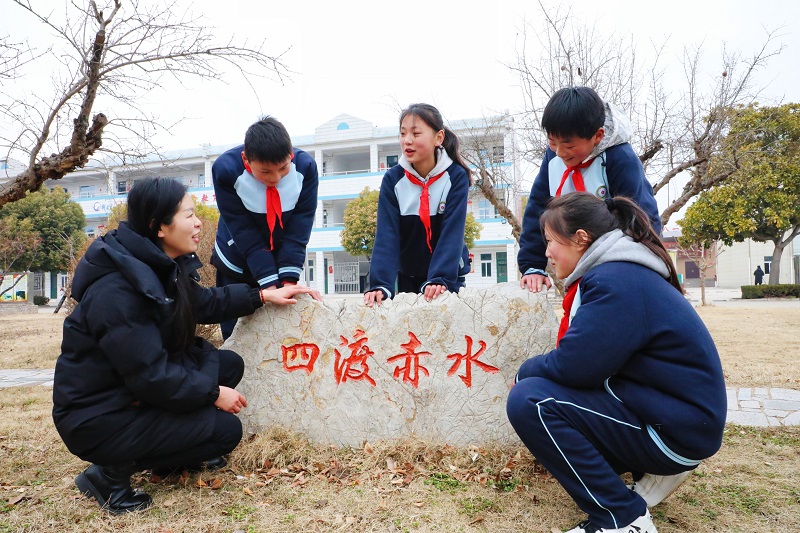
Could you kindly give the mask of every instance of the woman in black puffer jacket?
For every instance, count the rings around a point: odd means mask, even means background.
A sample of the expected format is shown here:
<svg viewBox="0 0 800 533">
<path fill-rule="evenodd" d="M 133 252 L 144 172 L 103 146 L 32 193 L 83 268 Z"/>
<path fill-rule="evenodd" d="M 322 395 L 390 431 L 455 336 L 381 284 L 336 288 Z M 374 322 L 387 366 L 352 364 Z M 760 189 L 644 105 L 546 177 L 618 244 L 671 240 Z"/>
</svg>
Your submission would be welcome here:
<svg viewBox="0 0 800 533">
<path fill-rule="evenodd" d="M 115 514 L 144 509 L 153 502 L 147 494 L 131 489 L 130 474 L 143 469 L 166 469 L 207 464 L 218 467 L 225 465 L 221 456 L 233 450 L 242 437 L 242 426 L 235 414 L 247 405 L 245 398 L 234 389 L 243 375 L 244 363 L 237 353 L 219 349 L 194 334 L 197 323 L 213 323 L 250 314 L 266 303 L 281 304 L 295 303 L 293 296 L 307 292 L 319 300 L 319 294 L 306 287 L 292 286 L 276 290 L 261 290 L 242 284 L 216 288 L 202 288 L 196 270 L 202 265 L 195 254 L 201 225 L 194 211 L 194 201 L 180 182 L 166 177 L 140 181 L 128 194 L 128 221 L 91 244 L 75 271 L 71 295 L 79 303 L 64 323 L 62 352 L 56 363 L 53 397 L 53 418 L 58 431 L 71 453 L 93 464 L 74 479 L 82 493 L 95 497 L 103 508 Z"/>
</svg>

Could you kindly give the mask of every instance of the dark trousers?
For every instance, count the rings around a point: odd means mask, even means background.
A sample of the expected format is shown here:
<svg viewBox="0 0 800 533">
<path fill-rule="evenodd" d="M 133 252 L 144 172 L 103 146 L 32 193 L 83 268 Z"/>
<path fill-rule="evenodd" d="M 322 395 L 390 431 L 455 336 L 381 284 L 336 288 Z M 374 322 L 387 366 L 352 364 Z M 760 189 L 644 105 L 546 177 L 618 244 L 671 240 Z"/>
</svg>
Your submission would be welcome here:
<svg viewBox="0 0 800 533">
<path fill-rule="evenodd" d="M 187 413 L 177 413 L 144 406 L 125 412 L 130 418 L 123 431 L 106 437 L 92 453 L 82 456 L 83 459 L 101 465 L 113 465 L 135 463 L 136 469 L 163 468 L 195 464 L 230 453 L 240 442 L 242 435 L 242 426 L 237 416 L 220 410 L 211 405 Z M 234 388 L 242 378 L 244 371 L 244 362 L 238 354 L 229 350 L 219 350 L 219 385 Z"/>
<path fill-rule="evenodd" d="M 619 401 L 603 389 L 578 389 L 562 386 L 544 378 L 533 377 L 520 380 L 510 391 L 507 403 L 507 413 L 512 426 L 528 449 L 556 479 L 595 525 L 605 528 L 623 528 L 645 513 L 646 503 L 641 497 L 628 488 L 619 475 L 625 472 L 670 475 L 695 468 L 698 462 L 686 460 L 686 464 L 680 464 L 666 455 L 649 435 L 643 423 Z"/>
<path fill-rule="evenodd" d="M 421 286 L 427 281 L 426 277 L 415 276 L 407 275 L 399 271 L 397 281 L 397 293 L 415 293 L 417 294 L 421 293 Z M 457 278 L 457 288 L 459 289 L 465 286 L 465 278 L 462 276 Z"/>
</svg>

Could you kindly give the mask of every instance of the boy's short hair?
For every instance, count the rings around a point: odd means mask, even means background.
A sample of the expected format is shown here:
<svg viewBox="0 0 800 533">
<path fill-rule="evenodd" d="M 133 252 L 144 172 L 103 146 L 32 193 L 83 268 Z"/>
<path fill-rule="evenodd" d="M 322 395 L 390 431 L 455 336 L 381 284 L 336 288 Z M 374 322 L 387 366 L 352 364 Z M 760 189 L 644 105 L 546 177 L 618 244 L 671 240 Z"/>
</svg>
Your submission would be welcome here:
<svg viewBox="0 0 800 533">
<path fill-rule="evenodd" d="M 244 142 L 244 155 L 250 161 L 278 164 L 282 162 L 293 153 L 292 141 L 288 132 L 281 122 L 270 116 L 266 116 L 250 126 L 246 132 Z"/>
<path fill-rule="evenodd" d="M 583 139 L 590 139 L 605 123 L 605 106 L 603 101 L 591 87 L 567 87 L 559 90 L 551 97 L 542 114 L 542 126 L 548 135 L 562 138 L 579 137 Z"/>
</svg>

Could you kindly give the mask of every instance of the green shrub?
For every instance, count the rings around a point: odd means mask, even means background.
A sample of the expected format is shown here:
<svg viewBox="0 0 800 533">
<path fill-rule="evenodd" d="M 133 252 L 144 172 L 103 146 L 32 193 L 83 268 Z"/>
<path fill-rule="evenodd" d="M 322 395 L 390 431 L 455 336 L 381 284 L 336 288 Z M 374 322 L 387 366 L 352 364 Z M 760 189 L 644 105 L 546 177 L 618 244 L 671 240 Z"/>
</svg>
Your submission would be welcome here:
<svg viewBox="0 0 800 533">
<path fill-rule="evenodd" d="M 800 297 L 800 285 L 796 284 L 780 284 L 776 285 L 749 285 L 741 286 L 742 295 L 742 299 L 772 298 L 770 297 Z"/>
<path fill-rule="evenodd" d="M 46 305 L 49 303 L 50 299 L 44 296 L 36 295 L 35 295 L 33 299 L 33 303 L 40 306 L 42 305 Z"/>
</svg>

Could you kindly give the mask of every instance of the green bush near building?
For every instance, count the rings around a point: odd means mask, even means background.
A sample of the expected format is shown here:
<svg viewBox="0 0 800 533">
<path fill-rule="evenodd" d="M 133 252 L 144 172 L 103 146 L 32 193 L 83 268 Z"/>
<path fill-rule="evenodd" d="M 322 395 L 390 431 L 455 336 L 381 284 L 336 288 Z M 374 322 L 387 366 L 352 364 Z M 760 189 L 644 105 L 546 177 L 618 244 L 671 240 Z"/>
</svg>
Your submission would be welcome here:
<svg viewBox="0 0 800 533">
<path fill-rule="evenodd" d="M 742 295 L 742 299 L 752 299 L 778 297 L 800 297 L 800 285 L 796 284 L 780 284 L 776 285 L 749 285 L 741 286 Z"/>
</svg>

